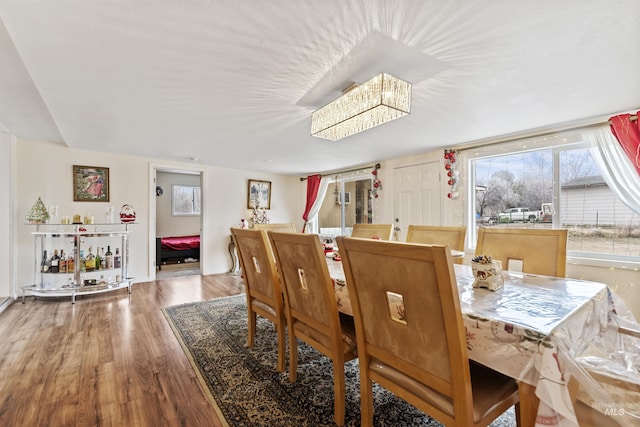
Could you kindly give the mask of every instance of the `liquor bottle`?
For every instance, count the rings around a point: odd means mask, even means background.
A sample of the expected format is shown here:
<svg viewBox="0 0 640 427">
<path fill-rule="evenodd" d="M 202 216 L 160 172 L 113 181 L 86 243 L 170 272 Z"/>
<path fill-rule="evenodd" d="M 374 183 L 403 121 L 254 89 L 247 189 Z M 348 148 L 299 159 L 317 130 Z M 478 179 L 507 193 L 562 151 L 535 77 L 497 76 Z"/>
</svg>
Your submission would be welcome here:
<svg viewBox="0 0 640 427">
<path fill-rule="evenodd" d="M 61 249 L 60 253 L 59 268 L 59 272 L 62 273 L 67 273 L 67 260 L 63 249 Z"/>
<path fill-rule="evenodd" d="M 67 272 L 70 273 L 74 273 L 75 271 L 75 265 L 74 261 L 73 252 L 72 252 L 67 259 Z"/>
<path fill-rule="evenodd" d="M 121 268 L 121 257 L 119 253 L 119 248 L 116 248 L 116 250 L 113 260 L 114 258 L 114 268 Z"/>
<path fill-rule="evenodd" d="M 114 268 L 114 264 L 113 255 L 111 251 L 110 246 L 108 246 L 107 251 L 105 255 L 106 261 L 106 268 L 108 269 L 112 269 Z"/>
<path fill-rule="evenodd" d="M 104 248 L 100 248 L 101 255 L 100 258 L 100 269 L 103 270 L 107 268 L 106 261 L 106 257 L 104 253 Z"/>
<path fill-rule="evenodd" d="M 101 263 L 100 248 L 98 247 L 96 248 L 95 263 L 95 270 L 100 270 L 100 261 Z"/>
<path fill-rule="evenodd" d="M 95 270 L 95 256 L 92 251 L 92 247 L 89 247 L 89 252 L 85 260 L 85 271 L 89 272 Z"/>
<path fill-rule="evenodd" d="M 47 254 L 47 250 L 44 250 L 43 252 L 43 256 L 41 262 L 41 272 L 48 272 L 49 268 L 49 266 Z"/>
<path fill-rule="evenodd" d="M 79 258 L 76 262 L 78 262 L 80 266 L 80 271 L 82 272 L 86 272 L 86 259 L 84 255 L 84 251 L 80 249 L 80 253 Z"/>
<path fill-rule="evenodd" d="M 50 263 L 49 272 L 54 273 L 59 273 L 59 265 L 60 257 L 57 249 L 54 249 L 54 254 L 51 258 Z"/>
</svg>

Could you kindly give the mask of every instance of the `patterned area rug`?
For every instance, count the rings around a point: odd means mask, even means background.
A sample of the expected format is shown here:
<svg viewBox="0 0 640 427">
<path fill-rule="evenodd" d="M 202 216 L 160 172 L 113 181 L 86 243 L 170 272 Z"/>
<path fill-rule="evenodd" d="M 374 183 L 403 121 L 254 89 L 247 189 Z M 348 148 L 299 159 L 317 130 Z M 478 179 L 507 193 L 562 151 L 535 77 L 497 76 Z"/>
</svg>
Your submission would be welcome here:
<svg viewBox="0 0 640 427">
<path fill-rule="evenodd" d="M 199 375 L 219 411 L 230 426 L 310 426 L 333 426 L 333 384 L 332 365 L 328 359 L 303 342 L 299 346 L 299 361 L 297 381 L 290 384 L 287 372 L 279 373 L 276 368 L 277 354 L 275 330 L 270 322 L 259 317 L 255 345 L 251 348 L 246 347 L 247 327 L 246 298 L 243 294 L 209 301 L 173 306 L 163 309 L 165 315 Z M 441 426 L 439 423 L 374 383 L 375 426 Z M 360 426 L 359 373 L 357 359 L 346 363 L 346 426 Z M 495 427 L 510 427 L 516 425 L 512 407 L 490 426 Z"/>
</svg>

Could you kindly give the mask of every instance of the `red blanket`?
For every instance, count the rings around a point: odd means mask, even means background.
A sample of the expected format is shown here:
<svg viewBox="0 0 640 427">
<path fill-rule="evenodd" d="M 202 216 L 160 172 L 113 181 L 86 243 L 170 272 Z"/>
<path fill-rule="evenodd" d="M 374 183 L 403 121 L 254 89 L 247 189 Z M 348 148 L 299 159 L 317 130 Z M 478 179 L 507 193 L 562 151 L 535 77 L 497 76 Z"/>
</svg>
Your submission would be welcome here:
<svg viewBox="0 0 640 427">
<path fill-rule="evenodd" d="M 194 235 L 192 236 L 166 237 L 161 238 L 161 244 L 163 249 L 178 250 L 182 250 L 195 249 L 200 247 L 200 235 Z"/>
</svg>

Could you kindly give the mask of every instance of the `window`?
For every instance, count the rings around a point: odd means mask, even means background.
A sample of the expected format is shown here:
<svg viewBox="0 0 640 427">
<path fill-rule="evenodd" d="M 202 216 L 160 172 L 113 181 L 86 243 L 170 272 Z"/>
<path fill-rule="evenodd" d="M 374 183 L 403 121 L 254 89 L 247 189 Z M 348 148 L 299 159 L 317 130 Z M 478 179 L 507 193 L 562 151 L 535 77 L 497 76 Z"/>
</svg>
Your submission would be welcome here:
<svg viewBox="0 0 640 427">
<path fill-rule="evenodd" d="M 467 152 L 464 157 L 469 159 L 470 187 L 475 195 L 470 202 L 470 212 L 475 212 L 475 226 L 553 228 L 567 228 L 569 232 L 567 250 L 569 256 L 608 259 L 628 259 L 640 256 L 640 215 L 627 207 L 605 183 L 587 145 L 576 132 L 570 135 L 553 137 L 542 140 L 503 144 Z M 469 227 L 473 234 L 470 241 L 476 242 L 476 227 Z"/>
<path fill-rule="evenodd" d="M 173 185 L 172 204 L 172 214 L 175 216 L 195 216 L 200 215 L 201 201 L 201 190 L 200 186 Z"/>
</svg>

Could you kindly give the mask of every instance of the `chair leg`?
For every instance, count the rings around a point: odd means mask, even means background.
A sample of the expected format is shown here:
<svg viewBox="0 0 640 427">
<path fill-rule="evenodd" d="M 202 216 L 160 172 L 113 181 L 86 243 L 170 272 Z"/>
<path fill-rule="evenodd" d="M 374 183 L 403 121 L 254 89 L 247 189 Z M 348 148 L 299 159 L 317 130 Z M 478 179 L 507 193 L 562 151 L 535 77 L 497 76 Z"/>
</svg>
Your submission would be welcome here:
<svg viewBox="0 0 640 427">
<path fill-rule="evenodd" d="M 257 317 L 255 312 L 249 308 L 248 311 L 248 329 L 247 346 L 249 347 L 253 347 L 255 341 L 256 327 L 256 317 Z"/>
<path fill-rule="evenodd" d="M 374 412 L 372 390 L 372 382 L 369 378 L 367 374 L 363 372 L 362 365 L 360 369 L 361 376 L 360 380 L 361 402 L 361 427 L 369 427 L 373 426 L 373 416 Z M 360 363 L 364 363 L 361 360 Z"/>
<path fill-rule="evenodd" d="M 286 363 L 285 359 L 286 355 L 286 349 L 285 328 L 284 323 L 280 323 L 275 325 L 277 331 L 278 341 L 278 372 L 284 372 Z"/>
<path fill-rule="evenodd" d="M 344 367 L 344 361 L 338 360 L 333 360 L 334 376 L 334 417 L 335 421 L 338 426 L 343 426 L 345 421 L 345 405 L 346 407 L 345 399 L 346 389 Z"/>
<path fill-rule="evenodd" d="M 289 353 L 290 351 L 289 360 L 289 378 L 292 383 L 297 380 L 297 361 L 298 357 L 297 350 L 297 339 L 295 336 L 291 327 L 289 327 Z"/>
</svg>

